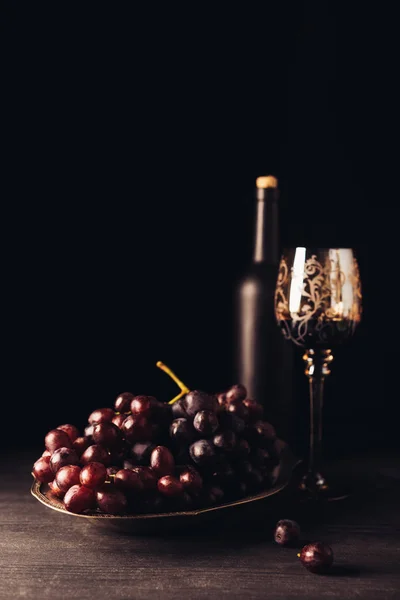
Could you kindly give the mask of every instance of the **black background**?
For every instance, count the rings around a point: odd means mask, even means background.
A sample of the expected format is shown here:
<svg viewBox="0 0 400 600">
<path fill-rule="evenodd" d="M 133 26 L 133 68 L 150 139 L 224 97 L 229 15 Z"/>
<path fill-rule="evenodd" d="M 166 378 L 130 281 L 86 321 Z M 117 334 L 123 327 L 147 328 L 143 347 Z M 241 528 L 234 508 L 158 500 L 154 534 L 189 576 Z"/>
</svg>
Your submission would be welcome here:
<svg viewBox="0 0 400 600">
<path fill-rule="evenodd" d="M 388 109 L 375 77 L 380 56 L 377 38 L 371 35 L 375 16 L 353 7 L 343 12 L 333 3 L 264 3 L 262 8 L 244 5 L 206 8 L 201 5 L 130 5 L 93 3 L 73 7 L 5 2 L 1 21 L 3 121 L 5 136 L 3 231 L 3 339 L 5 351 L 2 404 L 5 411 L 2 440 L 17 446 L 34 443 L 62 421 L 82 425 L 92 408 L 110 405 L 120 391 L 147 392 L 168 400 L 176 389 L 154 364 L 163 359 L 189 386 L 217 390 L 231 385 L 232 323 L 231 300 L 234 283 L 250 259 L 254 218 L 254 181 L 260 174 L 275 173 L 281 187 L 281 239 L 283 245 L 313 244 L 353 246 L 358 254 L 364 290 L 364 320 L 349 347 L 339 348 L 327 386 L 325 420 L 328 452 L 338 453 L 396 443 L 393 395 L 384 389 L 385 357 L 381 316 L 376 309 L 380 298 L 375 231 L 378 227 L 375 173 L 381 173 L 380 118 Z M 305 422 L 298 421 L 306 436 L 307 386 L 299 356 L 295 399 Z"/>
</svg>

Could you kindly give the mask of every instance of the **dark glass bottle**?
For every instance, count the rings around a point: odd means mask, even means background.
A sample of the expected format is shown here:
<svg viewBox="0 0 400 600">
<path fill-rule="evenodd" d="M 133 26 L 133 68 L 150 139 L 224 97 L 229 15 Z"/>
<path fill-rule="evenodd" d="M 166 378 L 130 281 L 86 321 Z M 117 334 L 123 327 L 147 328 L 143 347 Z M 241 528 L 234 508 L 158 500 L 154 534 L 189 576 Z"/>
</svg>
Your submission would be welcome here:
<svg viewBox="0 0 400 600">
<path fill-rule="evenodd" d="M 289 441 L 291 430 L 293 410 L 292 401 L 292 345 L 285 340 L 276 322 L 274 310 L 274 296 L 281 250 L 279 242 L 279 197 L 278 182 L 274 176 L 258 177 L 256 184 L 256 215 L 253 258 L 248 268 L 237 283 L 235 294 L 234 317 L 235 321 L 234 368 L 236 381 L 245 385 L 248 391 L 248 396 L 263 404 L 266 416 L 276 427 L 280 435 Z"/>
</svg>

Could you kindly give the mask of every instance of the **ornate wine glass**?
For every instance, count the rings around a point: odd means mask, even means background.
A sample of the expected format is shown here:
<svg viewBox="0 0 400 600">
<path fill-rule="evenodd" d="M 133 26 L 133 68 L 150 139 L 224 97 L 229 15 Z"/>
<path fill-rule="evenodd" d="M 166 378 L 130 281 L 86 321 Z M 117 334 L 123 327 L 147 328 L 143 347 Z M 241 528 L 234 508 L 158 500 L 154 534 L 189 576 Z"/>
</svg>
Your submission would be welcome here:
<svg viewBox="0 0 400 600">
<path fill-rule="evenodd" d="M 326 376 L 330 374 L 330 364 L 333 359 L 332 349 L 352 336 L 361 319 L 362 309 L 361 283 L 358 265 L 353 248 L 313 248 L 297 247 L 285 250 L 281 258 L 275 292 L 275 315 L 284 336 L 304 351 L 303 358 L 306 364 L 305 373 L 309 380 L 310 422 L 310 433 L 308 469 L 301 482 L 300 489 L 313 498 L 339 499 L 345 497 L 346 493 L 328 482 L 321 472 L 322 414 L 324 382 Z"/>
</svg>

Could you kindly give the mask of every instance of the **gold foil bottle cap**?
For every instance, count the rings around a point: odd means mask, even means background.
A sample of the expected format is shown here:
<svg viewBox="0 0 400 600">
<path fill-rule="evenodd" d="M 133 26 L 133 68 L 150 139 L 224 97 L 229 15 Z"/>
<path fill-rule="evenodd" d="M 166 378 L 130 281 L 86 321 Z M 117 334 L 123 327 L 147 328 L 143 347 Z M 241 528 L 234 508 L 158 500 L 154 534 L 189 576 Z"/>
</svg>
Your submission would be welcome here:
<svg viewBox="0 0 400 600">
<path fill-rule="evenodd" d="M 256 187 L 259 189 L 273 188 L 277 188 L 278 186 L 278 182 L 277 178 L 271 175 L 267 175 L 269 176 L 262 176 L 257 178 L 256 181 Z"/>
</svg>

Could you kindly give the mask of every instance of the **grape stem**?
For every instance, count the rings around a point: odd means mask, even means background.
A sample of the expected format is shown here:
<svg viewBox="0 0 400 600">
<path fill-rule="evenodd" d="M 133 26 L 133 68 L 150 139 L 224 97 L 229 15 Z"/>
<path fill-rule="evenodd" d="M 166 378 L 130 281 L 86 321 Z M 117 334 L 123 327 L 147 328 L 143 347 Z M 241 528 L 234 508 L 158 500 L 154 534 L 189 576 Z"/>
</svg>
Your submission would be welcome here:
<svg viewBox="0 0 400 600">
<path fill-rule="evenodd" d="M 173 404 L 190 391 L 184 383 L 176 376 L 172 370 L 161 361 L 158 361 L 155 365 L 169 375 L 173 381 L 177 384 L 181 391 L 178 395 L 168 402 L 169 405 Z"/>
</svg>

